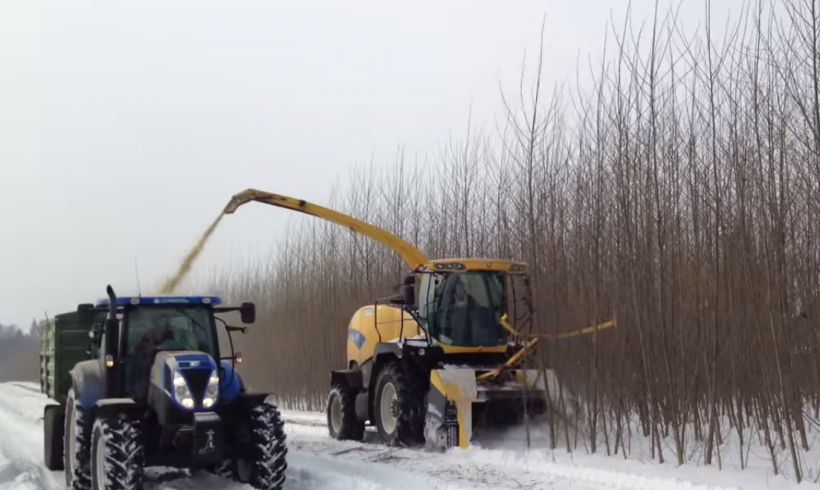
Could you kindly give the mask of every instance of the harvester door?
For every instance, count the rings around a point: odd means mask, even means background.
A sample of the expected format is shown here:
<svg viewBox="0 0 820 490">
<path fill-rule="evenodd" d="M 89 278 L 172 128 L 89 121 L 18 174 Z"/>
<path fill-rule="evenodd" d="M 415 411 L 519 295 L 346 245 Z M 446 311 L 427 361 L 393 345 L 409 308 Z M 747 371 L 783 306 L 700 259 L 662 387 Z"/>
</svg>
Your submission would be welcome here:
<svg viewBox="0 0 820 490">
<path fill-rule="evenodd" d="M 445 282 L 442 274 L 424 274 L 421 279 L 418 298 L 416 300 L 419 306 L 419 316 L 424 325 L 436 340 L 440 340 L 441 333 L 440 304 L 443 290 L 443 286 Z"/>
</svg>

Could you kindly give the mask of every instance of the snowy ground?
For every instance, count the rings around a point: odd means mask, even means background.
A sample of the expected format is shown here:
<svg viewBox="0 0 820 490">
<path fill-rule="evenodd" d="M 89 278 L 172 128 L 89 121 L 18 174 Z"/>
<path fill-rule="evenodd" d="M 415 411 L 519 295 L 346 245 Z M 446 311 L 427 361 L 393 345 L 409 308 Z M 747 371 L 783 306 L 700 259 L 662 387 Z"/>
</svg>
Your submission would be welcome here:
<svg viewBox="0 0 820 490">
<path fill-rule="evenodd" d="M 771 479 L 758 472 L 663 465 L 595 456 L 571 457 L 565 454 L 538 449 L 524 453 L 524 432 L 511 433 L 502 441 L 495 441 L 496 449 L 478 448 L 465 451 L 456 449 L 444 454 L 413 450 L 388 448 L 375 442 L 375 433 L 369 432 L 365 443 L 340 442 L 329 439 L 323 414 L 285 412 L 289 442 L 289 465 L 286 488 L 292 490 L 320 489 L 325 490 L 434 490 L 490 489 L 661 490 L 784 489 L 789 488 L 820 489 L 820 485 L 805 483 L 797 487 L 782 478 Z M 65 489 L 63 472 L 51 472 L 42 466 L 43 445 L 42 412 L 46 399 L 37 385 L 22 383 L 0 383 L 0 490 Z M 240 486 L 209 475 L 194 475 L 173 471 L 150 470 L 147 489 L 241 488 Z M 535 434 L 533 444 L 537 446 L 542 435 Z"/>
</svg>

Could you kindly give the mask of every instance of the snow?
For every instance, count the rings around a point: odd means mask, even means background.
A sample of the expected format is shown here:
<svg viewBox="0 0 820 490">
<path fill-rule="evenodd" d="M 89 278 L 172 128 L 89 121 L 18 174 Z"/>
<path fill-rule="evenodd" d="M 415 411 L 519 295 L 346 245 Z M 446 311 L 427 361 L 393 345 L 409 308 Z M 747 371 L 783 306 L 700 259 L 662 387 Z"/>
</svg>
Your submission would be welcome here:
<svg viewBox="0 0 820 490">
<path fill-rule="evenodd" d="M 675 464 L 661 464 L 640 458 L 624 460 L 623 456 L 582 455 L 546 449 L 546 434 L 536 430 L 531 432 L 531 449 L 525 450 L 525 434 L 522 428 L 480 441 L 468 450 L 452 449 L 444 454 L 432 451 L 387 447 L 380 443 L 374 429 L 369 428 L 364 442 L 338 441 L 329 438 L 324 413 L 284 411 L 289 448 L 286 490 L 338 489 L 377 490 L 555 489 L 594 490 L 687 490 L 774 489 L 820 490 L 820 484 L 805 482 L 799 486 L 781 476 L 772 477 L 763 453 L 760 458 L 749 457 L 747 470 L 734 468 L 730 448 L 725 456 L 723 469 L 687 464 L 679 467 Z M 39 385 L 26 383 L 0 383 L 0 490 L 53 490 L 65 488 L 63 472 L 50 472 L 43 467 L 42 411 L 48 399 L 39 392 Z M 212 475 L 154 468 L 146 470 L 146 490 L 246 488 Z M 820 468 L 820 458 L 808 453 L 805 468 Z M 642 442 L 637 440 L 633 443 L 633 454 L 641 453 L 634 448 Z"/>
</svg>

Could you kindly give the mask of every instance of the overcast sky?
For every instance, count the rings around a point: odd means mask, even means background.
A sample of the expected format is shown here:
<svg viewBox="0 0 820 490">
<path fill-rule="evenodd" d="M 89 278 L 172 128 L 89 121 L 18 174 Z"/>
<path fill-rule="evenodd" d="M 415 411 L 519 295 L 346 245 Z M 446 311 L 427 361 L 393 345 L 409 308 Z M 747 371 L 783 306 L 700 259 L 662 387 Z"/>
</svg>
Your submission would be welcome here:
<svg viewBox="0 0 820 490">
<path fill-rule="evenodd" d="M 169 273 L 233 194 L 251 186 L 322 203 L 337 180 L 346 181 L 349 165 L 371 161 L 391 163 L 400 144 L 410 157 L 436 152 L 448 138 L 465 133 L 468 117 L 492 130 L 502 108 L 499 89 L 515 93 L 526 53 L 530 66 L 536 61 L 542 17 L 546 13 L 545 66 L 548 82 L 575 78 L 578 57 L 600 57 L 609 16 L 622 19 L 629 0 L 603 0 L 289 1 L 189 0 L 77 1 L 0 0 L 0 322 L 28 325 L 33 317 L 62 312 L 102 296 L 109 282 L 120 292 L 135 292 L 135 259 L 144 288 Z M 198 268 L 233 262 L 272 243 L 293 213 L 252 204 L 227 219 L 214 236 Z M 704 1 L 685 0 L 681 20 L 693 28 L 703 19 Z M 632 0 L 635 22 L 651 19 L 654 0 Z M 741 0 L 715 0 L 716 25 L 728 9 L 740 10 Z"/>
</svg>

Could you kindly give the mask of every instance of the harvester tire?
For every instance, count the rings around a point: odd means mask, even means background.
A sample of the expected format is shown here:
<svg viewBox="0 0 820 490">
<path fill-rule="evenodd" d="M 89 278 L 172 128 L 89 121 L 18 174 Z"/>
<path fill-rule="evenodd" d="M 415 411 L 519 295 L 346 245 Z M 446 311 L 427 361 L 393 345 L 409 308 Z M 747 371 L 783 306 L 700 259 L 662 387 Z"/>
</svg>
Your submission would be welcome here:
<svg viewBox="0 0 820 490">
<path fill-rule="evenodd" d="M 363 441 L 365 432 L 365 422 L 358 419 L 356 412 L 355 405 L 358 390 L 352 389 L 351 387 L 339 384 L 334 384 L 329 394 L 327 405 L 327 419 L 330 436 L 338 440 L 346 440 Z"/>
<path fill-rule="evenodd" d="M 64 469 L 64 446 L 63 432 L 65 425 L 63 407 L 50 405 L 44 409 L 44 461 L 46 468 L 52 471 L 60 471 Z"/>
<path fill-rule="evenodd" d="M 92 430 L 91 461 L 91 470 L 93 490 L 142 490 L 144 482 L 144 475 L 145 453 L 142 438 L 139 419 L 123 413 L 104 415 L 96 419 Z"/>
<path fill-rule="evenodd" d="M 66 485 L 69 490 L 91 490 L 90 455 L 90 446 L 88 438 L 90 432 L 87 427 L 87 415 L 78 402 L 73 387 L 68 391 L 65 416 L 65 425 L 63 433 L 64 439 L 64 470 Z"/>
<path fill-rule="evenodd" d="M 248 413 L 248 425 L 236 429 L 243 435 L 239 437 L 247 444 L 247 458 L 223 462 L 210 470 L 215 473 L 222 477 L 246 484 L 258 490 L 282 490 L 285 480 L 287 448 L 283 422 L 276 406 L 263 402 L 251 407 Z"/>
<path fill-rule="evenodd" d="M 403 446 L 412 447 L 425 444 L 424 432 L 426 409 L 427 381 L 424 377 L 422 372 L 397 360 L 386 365 L 381 371 L 376 385 L 374 402 L 374 412 L 375 424 L 383 441 L 391 446 Z"/>
</svg>

